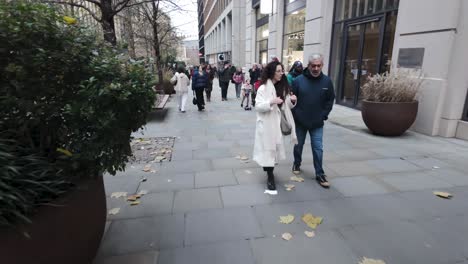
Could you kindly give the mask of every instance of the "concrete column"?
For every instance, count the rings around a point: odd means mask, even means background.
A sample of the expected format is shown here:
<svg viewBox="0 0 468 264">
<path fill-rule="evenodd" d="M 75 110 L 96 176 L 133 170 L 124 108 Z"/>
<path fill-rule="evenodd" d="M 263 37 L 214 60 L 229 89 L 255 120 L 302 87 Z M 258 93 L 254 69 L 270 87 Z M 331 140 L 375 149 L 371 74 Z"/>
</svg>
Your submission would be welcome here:
<svg viewBox="0 0 468 264">
<path fill-rule="evenodd" d="M 255 63 L 255 44 L 254 46 L 255 40 L 255 35 L 251 33 L 255 32 L 256 28 L 254 8 L 253 10 L 251 0 L 246 0 L 245 7 L 246 17 L 245 15 L 246 20 L 245 39 L 245 65 L 248 69 L 251 68 L 253 63 Z"/>
<path fill-rule="evenodd" d="M 231 13 L 231 16 L 227 15 L 225 19 L 226 19 L 225 27 L 226 31 L 225 33 L 226 39 L 226 50 L 232 52 L 232 48 L 233 32 L 232 15 L 234 12 L 234 8 Z M 236 10 L 236 14 L 237 12 L 239 10 Z M 238 25 L 238 23 L 236 23 L 234 24 Z M 235 32 L 237 33 L 237 29 Z"/>
<path fill-rule="evenodd" d="M 419 108 L 417 118 L 412 128 L 413 130 L 430 135 L 435 135 L 439 134 L 441 126 L 448 126 L 448 120 L 445 125 L 441 122 L 442 112 L 448 118 L 454 117 L 456 112 L 460 113 L 460 111 L 450 110 L 463 107 L 449 104 L 458 100 L 451 99 L 462 95 L 461 89 L 466 89 L 457 78 L 466 73 L 459 73 L 453 68 L 460 67 L 464 67 L 463 64 L 456 64 L 452 69 L 451 62 L 459 63 L 455 56 L 467 56 L 463 54 L 457 54 L 455 50 L 460 51 L 460 45 L 457 41 L 457 33 L 460 14 L 464 11 L 465 5 L 461 5 L 462 0 L 447 1 L 431 0 L 400 0 L 395 38 L 392 57 L 393 67 L 397 67 L 399 50 L 403 48 L 424 48 L 424 55 L 421 69 L 425 79 L 419 94 Z M 447 135 L 453 135 L 453 128 L 442 131 Z M 456 71 L 449 75 L 449 69 Z M 448 90 L 454 90 L 454 93 L 448 93 Z M 420 12 L 423 6 L 425 12 Z M 448 80 L 453 76 L 454 80 Z M 458 29 L 463 31 L 462 26 Z"/>
<path fill-rule="evenodd" d="M 332 33 L 333 15 L 333 9 L 334 1 L 320 0 L 308 0 L 306 6 L 306 15 L 304 43 L 304 56 L 303 61 L 306 65 L 309 56 L 314 53 L 321 53 L 324 57 L 324 63 L 325 61 L 323 71 L 328 74 L 329 61 L 331 48 L 330 43 Z"/>
<path fill-rule="evenodd" d="M 245 66 L 245 55 L 246 45 L 245 41 L 246 31 L 246 10 L 245 1 L 238 0 L 240 1 L 232 1 L 232 8 L 231 17 L 227 16 L 228 26 L 227 25 L 228 33 L 227 32 L 228 38 L 233 42 L 228 43 L 228 47 L 231 51 L 233 65 L 243 67 Z M 236 21 L 233 24 L 232 21 Z"/>
</svg>

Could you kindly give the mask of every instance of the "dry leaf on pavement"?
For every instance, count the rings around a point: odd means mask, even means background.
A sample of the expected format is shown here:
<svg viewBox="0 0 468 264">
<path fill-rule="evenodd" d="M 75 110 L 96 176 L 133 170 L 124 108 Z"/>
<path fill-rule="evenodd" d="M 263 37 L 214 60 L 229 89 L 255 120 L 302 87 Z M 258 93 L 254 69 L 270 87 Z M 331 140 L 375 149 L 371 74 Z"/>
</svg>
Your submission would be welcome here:
<svg viewBox="0 0 468 264">
<path fill-rule="evenodd" d="M 302 219 L 310 228 L 315 229 L 316 229 L 317 226 L 322 223 L 323 219 L 322 217 L 316 217 L 309 213 L 304 215 L 303 215 Z"/>
<path fill-rule="evenodd" d="M 140 203 L 140 201 L 138 200 L 137 201 L 133 201 L 133 202 L 129 204 L 132 206 L 139 205 Z"/>
<path fill-rule="evenodd" d="M 244 156 L 242 156 L 239 158 L 243 161 L 245 161 L 249 159 L 248 157 L 243 155 Z"/>
<path fill-rule="evenodd" d="M 283 233 L 282 236 L 283 239 L 287 241 L 290 241 L 288 240 L 292 239 L 292 235 L 289 233 Z"/>
<path fill-rule="evenodd" d="M 149 172 L 151 169 L 151 165 L 149 164 L 147 165 L 145 165 L 145 167 L 143 169 L 144 172 Z"/>
<path fill-rule="evenodd" d="M 304 182 L 305 181 L 304 178 L 295 176 L 293 176 L 289 179 L 292 181 L 297 182 Z"/>
<path fill-rule="evenodd" d="M 112 208 L 114 209 L 110 209 L 108 212 L 109 215 L 115 215 L 119 213 L 120 209 L 121 208 Z"/>
<path fill-rule="evenodd" d="M 293 222 L 295 218 L 294 215 L 289 214 L 286 216 L 280 216 L 280 221 L 278 222 L 285 224 L 289 224 Z"/>
<path fill-rule="evenodd" d="M 291 190 L 295 188 L 295 185 L 291 184 L 285 184 L 284 186 L 286 189 L 286 191 L 293 191 Z"/>
<path fill-rule="evenodd" d="M 139 194 L 135 194 L 137 195 L 132 195 L 127 197 L 127 201 L 135 201 L 140 198 L 141 198 L 141 195 Z"/>
<path fill-rule="evenodd" d="M 358 264 L 384 264 L 386 263 L 382 260 L 373 259 L 364 257 L 363 258 Z"/>
<path fill-rule="evenodd" d="M 449 199 L 452 197 L 452 194 L 451 194 L 447 192 L 434 191 L 433 193 L 438 196 L 442 198 Z"/>
<path fill-rule="evenodd" d="M 111 198 L 116 198 L 125 197 L 127 196 L 127 192 L 115 192 L 111 194 Z"/>
<path fill-rule="evenodd" d="M 304 231 L 305 235 L 310 238 L 314 237 L 315 236 L 315 232 L 311 231 Z"/>
</svg>

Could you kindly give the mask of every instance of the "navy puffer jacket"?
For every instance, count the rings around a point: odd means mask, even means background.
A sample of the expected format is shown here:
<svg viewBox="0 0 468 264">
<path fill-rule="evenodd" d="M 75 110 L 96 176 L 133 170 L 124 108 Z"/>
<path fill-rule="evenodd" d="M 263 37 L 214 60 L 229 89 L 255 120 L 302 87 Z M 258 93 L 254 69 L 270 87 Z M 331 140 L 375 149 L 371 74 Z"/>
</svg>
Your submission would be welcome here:
<svg viewBox="0 0 468 264">
<path fill-rule="evenodd" d="M 192 79 L 192 90 L 198 90 L 206 88 L 208 84 L 208 76 L 206 73 L 202 75 L 200 75 L 199 71 L 195 71 L 193 76 Z"/>
</svg>

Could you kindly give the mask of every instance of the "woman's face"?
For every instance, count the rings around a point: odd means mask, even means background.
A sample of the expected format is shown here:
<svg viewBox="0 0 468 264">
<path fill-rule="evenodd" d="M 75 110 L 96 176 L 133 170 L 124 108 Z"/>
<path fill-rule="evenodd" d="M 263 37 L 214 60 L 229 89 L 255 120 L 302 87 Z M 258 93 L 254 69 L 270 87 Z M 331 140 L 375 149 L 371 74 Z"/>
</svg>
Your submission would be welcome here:
<svg viewBox="0 0 468 264">
<path fill-rule="evenodd" d="M 277 65 L 275 73 L 273 80 L 275 82 L 276 82 L 280 81 L 284 73 L 284 71 L 281 65 Z"/>
</svg>

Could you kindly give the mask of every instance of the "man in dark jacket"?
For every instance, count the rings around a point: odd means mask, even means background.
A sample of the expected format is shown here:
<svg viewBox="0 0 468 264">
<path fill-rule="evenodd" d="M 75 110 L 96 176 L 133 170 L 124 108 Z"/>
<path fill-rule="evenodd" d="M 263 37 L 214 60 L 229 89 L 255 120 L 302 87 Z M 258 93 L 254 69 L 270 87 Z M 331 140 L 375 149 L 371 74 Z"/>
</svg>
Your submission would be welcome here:
<svg viewBox="0 0 468 264">
<path fill-rule="evenodd" d="M 222 101 L 227 101 L 227 95 L 229 83 L 231 80 L 235 70 L 235 67 L 232 67 L 231 68 L 231 64 L 229 62 L 226 62 L 223 69 L 222 69 L 218 72 L 219 80 L 219 84 L 221 88 L 222 97 Z M 233 68 L 234 68 L 234 70 L 232 69 Z"/>
<path fill-rule="evenodd" d="M 309 58 L 307 70 L 306 68 L 303 73 L 294 80 L 292 88 L 293 93 L 297 96 L 297 101 L 296 106 L 292 109 L 296 127 L 296 131 L 298 142 L 294 147 L 294 156 L 293 173 L 298 174 L 301 172 L 300 168 L 302 160 L 302 152 L 307 132 L 309 132 L 311 140 L 312 151 L 316 176 L 316 180 L 322 187 L 327 188 L 330 186 L 322 166 L 323 158 L 323 132 L 324 120 L 327 120 L 329 114 L 332 109 L 335 97 L 334 88 L 330 78 L 322 73 L 323 63 L 323 56 L 319 54 L 314 54 Z"/>
</svg>

